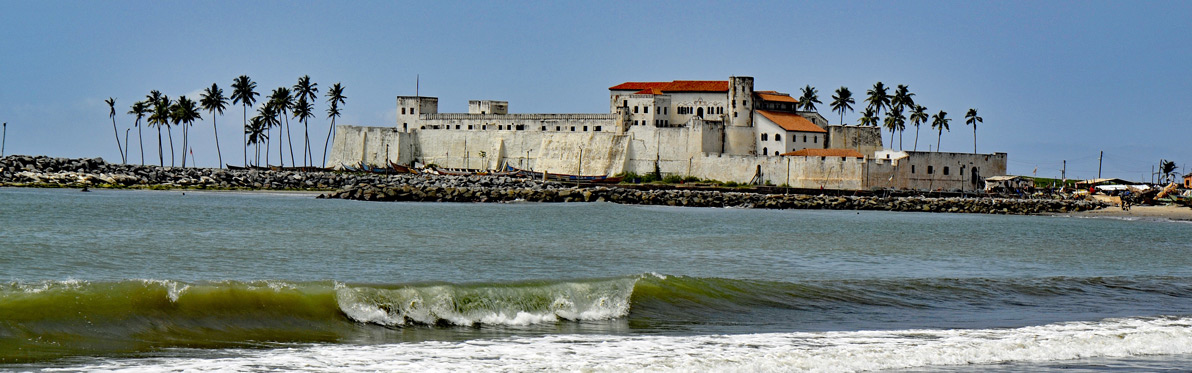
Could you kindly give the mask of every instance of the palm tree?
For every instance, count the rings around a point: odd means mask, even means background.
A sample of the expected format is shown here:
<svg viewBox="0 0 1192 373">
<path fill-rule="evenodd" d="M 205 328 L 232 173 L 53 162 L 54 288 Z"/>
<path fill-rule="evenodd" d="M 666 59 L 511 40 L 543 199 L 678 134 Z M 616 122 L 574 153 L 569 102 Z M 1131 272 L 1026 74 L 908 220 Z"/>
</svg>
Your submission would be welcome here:
<svg viewBox="0 0 1192 373">
<path fill-rule="evenodd" d="M 120 141 L 118 134 L 118 130 L 114 118 L 116 114 L 115 105 L 115 99 L 110 97 L 105 101 L 109 106 L 110 110 L 109 115 L 112 121 L 114 133 L 118 147 L 118 151 L 122 158 L 122 163 L 127 163 L 126 156 Z"/>
<path fill-rule="evenodd" d="M 919 105 L 915 105 L 913 110 L 909 118 L 916 129 L 914 145 L 913 151 L 917 151 L 917 141 L 919 132 L 919 128 L 921 123 L 925 123 L 929 120 L 929 116 L 926 112 L 926 107 Z"/>
<path fill-rule="evenodd" d="M 317 98 L 317 91 L 318 93 L 317 83 L 311 83 L 309 75 L 305 75 L 300 77 L 297 84 L 293 86 L 293 90 L 299 101 L 306 98 L 306 103 L 309 107 L 307 118 L 313 116 L 313 103 Z M 310 145 L 308 122 L 304 119 L 300 119 L 304 125 L 304 166 L 308 166 L 307 162 L 309 154 L 309 161 L 313 164 L 313 154 Z M 297 117 L 296 111 L 294 116 Z"/>
<path fill-rule="evenodd" d="M 293 108 L 293 117 L 295 118 L 304 124 L 304 132 L 307 128 L 308 119 L 314 116 L 313 111 L 313 104 L 307 101 L 306 97 L 300 96 L 299 97 Z M 306 163 L 309 161 L 313 162 L 313 153 L 308 160 L 307 156 L 309 149 L 304 149 L 304 160 L 303 167 L 310 166 Z M 307 136 L 306 141 L 306 146 L 309 148 L 309 139 Z"/>
<path fill-rule="evenodd" d="M 261 124 L 265 132 L 264 139 L 267 140 L 265 151 L 265 165 L 269 165 L 269 152 L 271 145 L 271 140 L 269 133 L 273 127 L 281 125 L 277 117 L 277 112 L 276 103 L 272 100 L 267 102 L 258 109 L 258 116 L 261 117 Z M 279 157 L 281 153 L 279 145 Z"/>
<path fill-rule="evenodd" d="M 937 129 L 938 133 L 937 138 L 937 144 L 936 151 L 940 151 L 940 140 L 942 137 L 942 131 L 949 130 L 949 123 L 951 119 L 947 118 L 947 113 L 942 110 L 932 116 L 932 128 Z"/>
<path fill-rule="evenodd" d="M 904 127 L 905 116 L 902 113 L 901 108 L 892 108 L 887 114 L 884 123 L 885 128 L 891 130 L 891 146 L 894 139 L 894 132 L 899 130 Z M 900 144 L 900 150 L 901 148 L 901 142 Z"/>
<path fill-rule="evenodd" d="M 218 133 L 215 116 L 217 114 L 222 115 L 228 102 L 227 98 L 223 96 L 223 91 L 214 82 L 211 87 L 207 88 L 201 95 L 200 100 L 200 104 L 203 109 L 210 112 L 213 122 L 213 129 L 215 137 L 215 141 L 217 148 L 217 154 L 220 168 L 224 167 L 221 151 L 219 147 Z"/>
<path fill-rule="evenodd" d="M 816 111 L 815 103 L 822 103 L 818 98 L 818 94 L 817 90 L 809 85 L 802 89 L 802 95 L 797 104 L 807 111 Z"/>
<path fill-rule="evenodd" d="M 872 107 L 866 107 L 863 111 L 862 116 L 859 121 L 859 126 L 878 126 L 878 120 L 877 115 Z"/>
<path fill-rule="evenodd" d="M 855 100 L 853 99 L 851 91 L 846 87 L 843 86 L 838 89 L 832 97 L 833 100 L 830 105 L 833 111 L 840 113 L 841 121 L 841 125 L 843 125 L 843 116 L 846 110 L 849 111 L 853 111 L 852 104 L 855 104 Z"/>
<path fill-rule="evenodd" d="M 246 75 L 242 75 L 235 79 L 231 87 L 233 90 L 230 98 L 233 104 L 241 104 L 242 106 L 244 121 L 244 160 L 246 167 L 248 163 L 247 158 L 248 135 L 249 129 L 247 115 L 247 106 L 252 106 L 256 101 L 256 97 L 260 94 L 255 92 L 256 84 Z"/>
<path fill-rule="evenodd" d="M 1161 160 L 1160 163 L 1160 172 L 1163 176 L 1163 180 L 1161 183 L 1165 184 L 1171 180 L 1173 172 L 1178 168 L 1173 161 Z"/>
<path fill-rule="evenodd" d="M 868 108 L 873 108 L 875 116 L 880 115 L 883 109 L 889 107 L 891 98 L 888 94 L 887 87 L 881 82 L 877 82 L 872 89 L 868 90 L 867 93 L 868 97 L 866 99 Z"/>
<path fill-rule="evenodd" d="M 966 121 L 966 125 L 972 125 L 974 133 L 974 154 L 978 153 L 977 152 L 977 136 L 976 138 L 977 123 L 982 123 L 984 119 L 977 115 L 977 110 L 971 107 L 965 115 Z"/>
<path fill-rule="evenodd" d="M 260 143 L 268 139 L 267 129 L 264 117 L 259 115 L 253 117 L 248 127 L 246 127 L 246 132 L 245 137 L 247 140 L 246 144 L 250 145 L 254 145 L 255 153 L 255 164 L 259 166 L 260 162 Z"/>
<path fill-rule="evenodd" d="M 289 88 L 284 87 L 279 87 L 273 91 L 270 97 L 270 101 L 275 105 L 275 114 L 283 117 L 285 121 L 286 141 L 279 141 L 279 161 L 284 168 L 284 161 L 282 158 L 282 150 L 284 147 L 284 143 L 288 142 L 290 146 L 291 163 L 293 166 L 295 158 L 292 151 L 292 136 L 291 138 L 288 122 L 288 114 L 292 107 L 294 99 Z M 280 126 L 280 120 L 278 125 Z"/>
<path fill-rule="evenodd" d="M 182 167 L 186 167 L 186 158 L 188 151 L 188 128 L 192 125 L 195 120 L 201 119 L 201 115 L 199 111 L 196 103 L 187 97 L 181 96 L 172 108 L 171 113 L 171 119 L 175 125 L 181 124 L 183 129 L 183 137 L 184 143 L 182 156 Z"/>
<path fill-rule="evenodd" d="M 331 123 L 325 144 L 323 156 L 323 166 L 326 167 L 326 155 L 330 138 L 335 127 L 335 119 L 342 114 L 339 109 L 339 105 L 344 104 L 346 98 L 343 94 L 343 86 L 339 83 L 335 83 L 328 91 L 326 96 L 330 106 L 328 109 L 328 118 L 331 119 Z"/>
<path fill-rule="evenodd" d="M 168 129 L 170 118 L 170 99 L 157 90 L 153 90 L 147 97 L 147 100 L 151 102 L 153 106 L 153 110 L 148 120 L 150 124 L 157 128 L 158 134 L 159 144 L 158 148 L 159 152 L 159 166 L 164 167 L 163 145 L 160 130 L 164 125 Z M 171 149 L 172 163 L 173 165 L 173 149 Z"/>
<path fill-rule="evenodd" d="M 141 128 L 139 124 L 141 119 L 148 113 L 148 106 L 145 101 L 137 101 L 132 105 L 128 114 L 135 115 L 136 118 L 133 126 L 138 129 L 138 135 L 140 146 L 141 162 L 142 167 L 144 164 L 143 139 Z"/>
<path fill-rule="evenodd" d="M 910 108 L 914 108 L 915 104 L 913 99 L 914 93 L 910 93 L 907 85 L 898 85 L 893 96 L 892 97 L 890 102 L 893 107 L 901 109 Z"/>
</svg>

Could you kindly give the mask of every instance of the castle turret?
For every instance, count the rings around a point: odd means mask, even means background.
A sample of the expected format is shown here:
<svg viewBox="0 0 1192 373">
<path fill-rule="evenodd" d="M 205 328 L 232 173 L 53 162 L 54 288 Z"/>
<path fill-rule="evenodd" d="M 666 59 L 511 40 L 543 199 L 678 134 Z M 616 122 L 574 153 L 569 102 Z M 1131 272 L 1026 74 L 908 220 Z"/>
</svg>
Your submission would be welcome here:
<svg viewBox="0 0 1192 373">
<path fill-rule="evenodd" d="M 437 114 L 437 97 L 409 96 L 397 96 L 397 104 L 398 108 L 396 125 L 399 130 L 404 131 L 408 131 L 412 129 L 419 129 L 419 115 L 424 114 Z"/>
<path fill-rule="evenodd" d="M 738 77 L 734 76 L 729 78 L 729 94 L 728 98 L 730 102 L 731 115 L 727 119 L 731 126 L 742 127 L 752 127 L 753 101 L 753 87 L 754 79 L 751 77 Z"/>
</svg>

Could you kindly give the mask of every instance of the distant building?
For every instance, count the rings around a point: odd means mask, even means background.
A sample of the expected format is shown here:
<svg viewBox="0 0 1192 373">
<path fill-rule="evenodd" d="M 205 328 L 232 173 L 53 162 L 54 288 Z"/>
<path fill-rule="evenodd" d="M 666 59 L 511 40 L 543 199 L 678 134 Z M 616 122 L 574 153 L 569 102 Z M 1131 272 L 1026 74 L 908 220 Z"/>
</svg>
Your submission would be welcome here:
<svg viewBox="0 0 1192 373">
<path fill-rule="evenodd" d="M 510 114 L 508 101 L 470 100 L 467 113 L 439 113 L 436 97 L 398 96 L 396 127 L 343 127 L 337 133 L 327 166 L 418 162 L 456 168 L 498 169 L 506 165 L 555 173 L 596 175 L 626 172 L 668 174 L 738 182 L 760 180 L 777 185 L 847 189 L 981 190 L 984 186 L 983 175 L 1005 174 L 1006 153 L 985 154 L 894 151 L 883 149 L 879 127 L 830 125 L 817 111 L 798 111 L 798 99 L 777 91 L 754 91 L 753 77 L 732 77 L 723 81 L 678 80 L 666 82 L 626 82 L 609 87 L 609 113 L 603 114 Z"/>
</svg>

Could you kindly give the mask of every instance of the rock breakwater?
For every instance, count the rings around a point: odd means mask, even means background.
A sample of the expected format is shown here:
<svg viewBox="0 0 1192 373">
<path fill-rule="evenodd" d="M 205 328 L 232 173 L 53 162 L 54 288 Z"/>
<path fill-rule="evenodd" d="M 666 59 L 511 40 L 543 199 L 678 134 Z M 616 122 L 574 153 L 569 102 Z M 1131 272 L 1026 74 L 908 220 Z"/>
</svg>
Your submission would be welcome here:
<svg viewBox="0 0 1192 373">
<path fill-rule="evenodd" d="M 723 191 L 661 190 L 636 190 L 613 187 L 580 188 L 551 183 L 526 187 L 507 186 L 497 187 L 474 187 L 455 185 L 437 185 L 432 183 L 420 185 L 386 184 L 380 185 L 364 184 L 354 185 L 320 197 L 373 201 L 493 202 L 609 202 L 627 204 L 698 207 L 793 209 L 871 210 L 1004 214 L 1036 214 L 1077 212 L 1097 209 L 1106 206 L 1097 202 L 1077 200 L 983 198 L 948 198 L 798 195 L 769 194 Z"/>
<path fill-rule="evenodd" d="M 511 177 L 426 175 L 386 175 L 322 171 L 240 170 L 146 166 L 106 163 L 101 158 L 77 159 L 24 156 L 0 157 L 0 186 L 55 187 L 159 188 L 285 190 L 311 190 L 332 191 L 318 197 L 373 201 L 481 202 L 605 202 L 646 205 L 740 208 L 864 210 L 1013 214 L 1067 213 L 1099 209 L 1106 206 L 1098 202 L 1075 200 L 987 198 L 948 198 L 810 195 L 804 194 L 771 194 L 725 190 L 699 190 L 665 189 L 643 190 L 606 186 L 581 186 Z"/>
</svg>

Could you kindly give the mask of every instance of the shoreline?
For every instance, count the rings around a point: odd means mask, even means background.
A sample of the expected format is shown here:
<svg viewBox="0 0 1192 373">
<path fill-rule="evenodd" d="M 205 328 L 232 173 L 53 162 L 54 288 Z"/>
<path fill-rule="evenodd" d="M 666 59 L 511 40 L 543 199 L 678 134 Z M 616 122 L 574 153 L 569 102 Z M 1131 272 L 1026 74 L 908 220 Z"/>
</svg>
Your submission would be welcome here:
<svg viewBox="0 0 1192 373">
<path fill-rule="evenodd" d="M 1169 205 L 1158 205 L 1154 206 L 1144 205 L 1139 205 L 1135 206 L 1131 206 L 1127 212 L 1116 207 L 1111 207 L 1094 210 L 1068 213 L 1053 214 L 1057 216 L 1063 216 L 1083 218 L 1122 219 L 1129 220 L 1146 219 L 1163 220 L 1179 222 L 1192 222 L 1192 208 Z"/>
<path fill-rule="evenodd" d="M 395 174 L 387 175 L 331 171 L 239 170 L 145 166 L 107 163 L 100 159 L 75 159 L 22 156 L 0 157 L 0 186 L 39 188 L 104 188 L 108 189 L 310 194 L 318 197 L 370 201 L 470 202 L 607 202 L 636 205 L 781 209 L 866 210 L 1035 215 L 1068 214 L 1092 210 L 1101 211 L 1108 205 L 1096 201 L 1049 199 L 1023 199 L 982 196 L 978 197 L 930 197 L 919 195 L 884 196 L 872 195 L 830 195 L 822 193 L 782 194 L 728 188 L 724 190 L 690 189 L 674 187 L 651 188 L 611 185 L 579 185 L 505 176 L 463 176 L 412 174 Z"/>
</svg>

